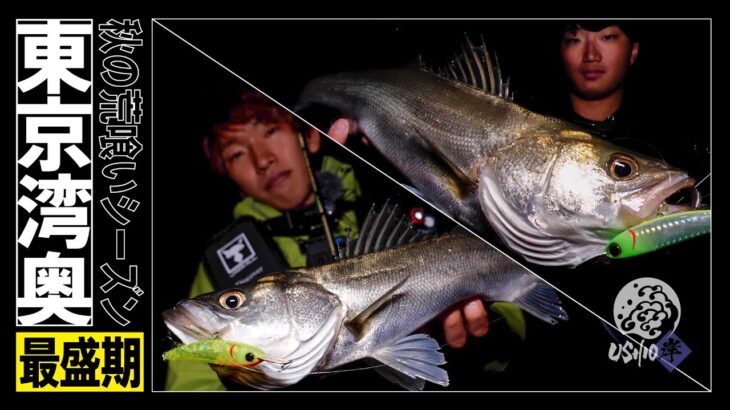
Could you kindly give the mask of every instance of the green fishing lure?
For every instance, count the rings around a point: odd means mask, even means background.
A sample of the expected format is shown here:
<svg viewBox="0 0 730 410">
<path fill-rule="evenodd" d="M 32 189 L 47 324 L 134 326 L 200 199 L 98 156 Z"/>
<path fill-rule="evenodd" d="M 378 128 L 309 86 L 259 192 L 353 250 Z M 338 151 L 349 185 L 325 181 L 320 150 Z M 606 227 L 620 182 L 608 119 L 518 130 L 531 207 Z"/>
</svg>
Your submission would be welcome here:
<svg viewBox="0 0 730 410">
<path fill-rule="evenodd" d="M 205 340 L 182 345 L 163 353 L 164 360 L 197 360 L 220 365 L 249 367 L 254 366 L 266 359 L 263 351 L 253 346 L 242 343 L 227 341 L 219 339 Z"/>
<path fill-rule="evenodd" d="M 618 259 L 632 257 L 655 251 L 683 241 L 709 233 L 711 222 L 711 210 L 697 210 L 671 214 L 647 221 L 621 232 L 609 242 L 605 249 L 605 253 L 609 258 Z"/>
</svg>

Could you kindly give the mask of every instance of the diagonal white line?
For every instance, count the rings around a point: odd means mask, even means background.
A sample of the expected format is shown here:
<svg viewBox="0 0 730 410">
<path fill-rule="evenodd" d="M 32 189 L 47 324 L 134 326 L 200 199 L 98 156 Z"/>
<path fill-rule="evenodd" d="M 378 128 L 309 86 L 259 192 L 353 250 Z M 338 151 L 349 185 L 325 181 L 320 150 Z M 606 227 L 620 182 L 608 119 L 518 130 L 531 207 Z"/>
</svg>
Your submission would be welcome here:
<svg viewBox="0 0 730 410">
<path fill-rule="evenodd" d="M 303 122 L 329 138 L 336 143 L 363 162 L 396 184 L 400 186 L 412 195 L 425 202 L 474 236 L 480 239 L 486 244 L 492 247 L 521 267 L 539 278 L 565 297 L 585 310 L 615 330 L 623 334 L 619 329 L 612 324 L 572 297 L 538 275 L 513 258 L 482 238 L 470 229 L 444 212 L 429 201 L 417 195 L 405 186 L 388 175 L 351 150 L 328 135 L 288 108 L 218 61 L 191 43 L 156 20 L 152 21 L 201 54 L 246 84 L 271 100 Z M 675 370 L 679 372 L 708 392 L 712 391 L 711 390 L 675 366 Z M 629 335 L 625 335 L 628 339 L 648 352 L 648 348 L 644 346 Z M 661 357 L 658 358 L 671 365 L 671 364 Z"/>
</svg>

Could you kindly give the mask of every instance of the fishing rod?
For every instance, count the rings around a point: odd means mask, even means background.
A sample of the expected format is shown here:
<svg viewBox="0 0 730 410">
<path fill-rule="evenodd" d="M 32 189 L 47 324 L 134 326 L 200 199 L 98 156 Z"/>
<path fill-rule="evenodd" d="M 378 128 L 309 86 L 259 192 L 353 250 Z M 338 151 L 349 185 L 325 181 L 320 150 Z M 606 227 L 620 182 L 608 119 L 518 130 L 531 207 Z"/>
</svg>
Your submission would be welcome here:
<svg viewBox="0 0 730 410">
<path fill-rule="evenodd" d="M 329 249 L 330 257 L 334 259 L 337 256 L 334 241 L 329 226 L 329 222 L 327 218 L 327 215 L 322 204 L 319 188 L 315 175 L 312 169 L 308 154 L 306 142 L 301 132 L 299 132 L 298 137 L 301 149 L 302 149 L 306 166 L 318 211 L 322 221 L 323 230 L 324 230 L 327 243 Z"/>
</svg>

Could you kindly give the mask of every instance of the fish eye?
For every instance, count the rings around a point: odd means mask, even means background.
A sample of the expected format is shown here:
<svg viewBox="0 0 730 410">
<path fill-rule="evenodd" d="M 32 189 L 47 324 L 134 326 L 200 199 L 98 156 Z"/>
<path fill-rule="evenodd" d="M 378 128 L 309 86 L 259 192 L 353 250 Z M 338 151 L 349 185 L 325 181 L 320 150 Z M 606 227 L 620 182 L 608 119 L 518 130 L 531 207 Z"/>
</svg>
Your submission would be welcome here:
<svg viewBox="0 0 730 410">
<path fill-rule="evenodd" d="M 255 357 L 253 353 L 249 352 L 247 354 L 246 352 L 245 358 L 247 362 L 251 362 L 254 361 Z"/>
<path fill-rule="evenodd" d="M 612 179 L 619 181 L 623 181 L 632 179 L 639 175 L 639 166 L 636 160 L 624 154 L 613 154 L 607 164 L 607 170 Z"/>
<path fill-rule="evenodd" d="M 239 291 L 235 290 L 226 292 L 220 296 L 219 301 L 221 306 L 227 309 L 237 309 L 242 305 L 245 300 L 245 295 Z"/>
</svg>

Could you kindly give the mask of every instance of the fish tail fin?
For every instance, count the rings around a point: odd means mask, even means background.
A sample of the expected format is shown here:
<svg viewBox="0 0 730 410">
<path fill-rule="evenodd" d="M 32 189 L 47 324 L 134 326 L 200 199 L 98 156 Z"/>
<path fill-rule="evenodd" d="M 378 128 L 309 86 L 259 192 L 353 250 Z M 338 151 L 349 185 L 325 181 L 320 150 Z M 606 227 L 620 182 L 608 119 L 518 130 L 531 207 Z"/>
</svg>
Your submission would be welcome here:
<svg viewBox="0 0 730 410">
<path fill-rule="evenodd" d="M 551 324 L 556 324 L 560 320 L 567 320 L 568 316 L 563 308 L 560 300 L 555 290 L 545 282 L 537 280 L 531 288 L 513 301 L 527 312 L 542 320 Z"/>
</svg>

